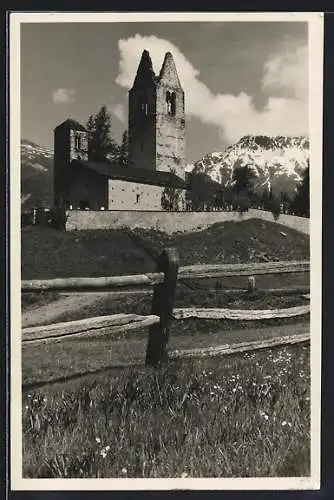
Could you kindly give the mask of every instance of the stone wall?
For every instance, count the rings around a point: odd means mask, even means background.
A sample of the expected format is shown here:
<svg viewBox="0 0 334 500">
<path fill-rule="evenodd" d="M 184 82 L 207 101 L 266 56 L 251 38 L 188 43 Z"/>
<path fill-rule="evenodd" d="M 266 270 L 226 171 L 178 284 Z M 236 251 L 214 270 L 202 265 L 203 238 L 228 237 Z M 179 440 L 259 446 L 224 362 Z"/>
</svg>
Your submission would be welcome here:
<svg viewBox="0 0 334 500">
<path fill-rule="evenodd" d="M 193 232 L 205 229 L 216 223 L 231 221 L 239 222 L 246 219 L 256 218 L 269 221 L 274 221 L 272 213 L 253 209 L 241 216 L 239 212 L 183 212 L 141 211 L 69 211 L 66 226 L 66 230 L 105 229 L 127 227 L 131 229 L 137 228 L 152 229 L 160 230 L 169 234 L 177 232 Z M 305 234 L 309 234 L 309 219 L 305 218 L 282 214 L 278 222 L 281 224 L 299 231 Z"/>
</svg>

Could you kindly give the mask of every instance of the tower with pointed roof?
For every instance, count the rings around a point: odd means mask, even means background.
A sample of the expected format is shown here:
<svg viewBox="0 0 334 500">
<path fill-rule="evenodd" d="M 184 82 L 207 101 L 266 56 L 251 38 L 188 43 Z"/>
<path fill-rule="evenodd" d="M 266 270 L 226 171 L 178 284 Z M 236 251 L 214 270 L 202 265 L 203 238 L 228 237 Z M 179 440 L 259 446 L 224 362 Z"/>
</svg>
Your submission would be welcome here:
<svg viewBox="0 0 334 500">
<path fill-rule="evenodd" d="M 185 178 L 185 113 L 184 92 L 181 85 L 173 57 L 170 51 L 166 53 L 161 70 L 157 77 L 154 72 L 149 52 L 145 49 L 142 54 L 133 86 L 129 92 L 129 166 L 167 172 L 174 171 L 178 177 Z"/>
</svg>

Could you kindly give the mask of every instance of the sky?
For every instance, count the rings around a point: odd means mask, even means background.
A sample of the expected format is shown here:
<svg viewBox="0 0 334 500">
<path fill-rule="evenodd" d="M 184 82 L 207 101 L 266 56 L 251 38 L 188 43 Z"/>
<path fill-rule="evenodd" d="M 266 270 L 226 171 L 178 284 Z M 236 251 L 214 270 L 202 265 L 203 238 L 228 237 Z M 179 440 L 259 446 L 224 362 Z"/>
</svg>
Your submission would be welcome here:
<svg viewBox="0 0 334 500">
<path fill-rule="evenodd" d="M 155 72 L 159 73 L 166 51 L 172 52 L 185 94 L 186 126 L 186 162 L 191 163 L 214 151 L 221 151 L 247 134 L 276 135 L 300 135 L 308 133 L 308 43 L 307 22 L 209 22 L 79 23 L 21 23 L 21 137 L 53 150 L 53 129 L 70 116 L 85 125 L 90 114 L 96 114 L 103 105 L 107 106 L 112 118 L 112 135 L 119 143 L 123 131 L 127 128 L 127 107 L 128 91 L 132 85 L 142 52 L 145 48 L 150 52 Z"/>
</svg>

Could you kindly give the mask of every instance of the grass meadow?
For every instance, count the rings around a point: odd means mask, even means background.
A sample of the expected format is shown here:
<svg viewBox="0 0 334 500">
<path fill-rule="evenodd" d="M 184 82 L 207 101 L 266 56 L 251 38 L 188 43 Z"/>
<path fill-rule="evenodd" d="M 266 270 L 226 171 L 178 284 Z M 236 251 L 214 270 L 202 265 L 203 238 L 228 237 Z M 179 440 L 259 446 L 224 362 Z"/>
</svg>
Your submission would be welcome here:
<svg viewBox="0 0 334 500">
<path fill-rule="evenodd" d="M 299 345 L 247 353 L 236 356 L 170 362 L 159 370 L 132 367 L 114 371 L 73 383 L 47 387 L 23 393 L 23 476 L 36 478 L 171 477 L 264 477 L 308 476 L 310 472 L 310 368 L 309 347 L 306 343 Z"/>
</svg>

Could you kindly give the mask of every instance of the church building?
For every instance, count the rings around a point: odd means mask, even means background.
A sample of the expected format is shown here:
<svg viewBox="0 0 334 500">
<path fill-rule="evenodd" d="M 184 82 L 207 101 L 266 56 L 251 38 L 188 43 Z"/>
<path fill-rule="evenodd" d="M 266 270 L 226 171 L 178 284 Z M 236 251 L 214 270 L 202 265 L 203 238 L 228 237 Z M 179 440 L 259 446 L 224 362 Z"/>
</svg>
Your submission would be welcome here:
<svg viewBox="0 0 334 500">
<path fill-rule="evenodd" d="M 129 152 L 128 165 L 122 165 L 109 162 L 91 162 L 88 156 L 88 132 L 81 124 L 69 118 L 54 129 L 54 205 L 68 209 L 115 210 L 162 210 L 161 199 L 164 188 L 172 186 L 182 191 L 180 211 L 185 208 L 185 111 L 184 92 L 181 86 L 174 61 L 171 52 L 166 53 L 159 75 L 155 75 L 149 53 L 144 49 L 133 85 L 129 93 L 129 109 L 128 124 Z"/>
</svg>

